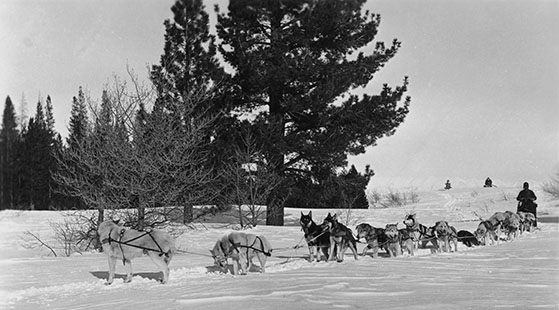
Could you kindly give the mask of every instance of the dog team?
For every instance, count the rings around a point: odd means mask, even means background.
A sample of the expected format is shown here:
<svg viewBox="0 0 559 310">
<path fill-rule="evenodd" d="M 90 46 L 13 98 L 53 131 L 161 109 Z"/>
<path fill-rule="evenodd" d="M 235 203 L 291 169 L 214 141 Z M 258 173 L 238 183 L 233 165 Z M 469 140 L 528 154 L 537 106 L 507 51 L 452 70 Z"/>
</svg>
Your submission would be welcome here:
<svg viewBox="0 0 559 310">
<path fill-rule="evenodd" d="M 430 244 L 432 253 L 457 251 L 459 241 L 469 247 L 488 244 L 488 239 L 492 245 L 502 239 L 501 233 L 506 233 L 506 240 L 513 240 L 525 231 L 531 232 L 536 226 L 536 219 L 532 213 L 520 211 L 516 213 L 510 211 L 494 213 L 488 220 L 481 221 L 474 233 L 464 230 L 458 231 L 446 221 L 438 221 L 433 226 L 428 227 L 418 222 L 414 213 L 406 215 L 404 222 L 405 228 L 399 229 L 397 223 L 387 225 L 383 228 L 378 228 L 366 223 L 359 224 L 356 228 L 356 238 L 354 237 L 351 229 L 338 222 L 335 215 L 328 214 L 321 225 L 316 224 L 312 218 L 312 210 L 307 214 L 301 212 L 300 223 L 309 248 L 309 256 L 311 261 L 320 261 L 322 257 L 329 261 L 335 259 L 339 262 L 343 261 L 344 254 L 348 248 L 352 251 L 355 259 L 357 259 L 356 243 L 363 238 L 367 245 L 363 250 L 362 255 L 366 255 L 368 250 L 372 250 L 372 258 L 378 257 L 379 249 L 384 249 L 390 257 L 396 257 L 405 253 L 414 256 L 414 249 L 425 248 Z"/>
<path fill-rule="evenodd" d="M 474 233 L 464 230 L 458 231 L 446 221 L 438 221 L 430 228 L 418 222 L 414 213 L 407 214 L 403 222 L 405 228 L 399 229 L 397 224 L 388 224 L 383 228 L 377 228 L 364 222 L 356 226 L 356 237 L 354 237 L 352 230 L 338 221 L 336 214 L 328 214 L 320 225 L 313 221 L 311 210 L 307 215 L 301 212 L 300 223 L 309 251 L 309 261 L 332 260 L 342 262 L 348 247 L 353 254 L 354 260 L 358 259 L 357 244 L 362 238 L 366 244 L 361 255 L 366 255 L 368 250 L 372 250 L 372 258 L 378 258 L 379 249 L 383 249 L 391 258 L 406 254 L 414 256 L 414 249 L 425 248 L 431 243 L 431 253 L 457 251 L 458 241 L 469 247 L 473 246 L 499 243 L 505 233 L 505 240 L 513 240 L 526 231 L 531 232 L 536 226 L 536 218 L 532 213 L 520 211 L 516 213 L 509 211 L 494 213 L 489 219 L 481 221 Z M 98 232 L 100 242 L 109 262 L 109 272 L 107 284 L 111 284 L 114 278 L 116 259 L 122 260 L 127 273 L 124 283 L 132 281 L 132 259 L 147 254 L 163 273 L 162 283 L 167 283 L 169 276 L 169 264 L 176 250 L 174 238 L 165 231 L 153 229 L 142 231 L 126 228 L 112 221 L 105 221 L 99 225 Z M 233 274 L 246 274 L 253 265 L 252 259 L 256 257 L 260 265 L 260 271 L 264 273 L 267 257 L 271 256 L 272 246 L 264 236 L 235 231 L 226 234 L 217 240 L 214 246 L 210 251 L 215 265 L 223 271 L 227 271 L 228 259 L 232 260 Z"/>
</svg>

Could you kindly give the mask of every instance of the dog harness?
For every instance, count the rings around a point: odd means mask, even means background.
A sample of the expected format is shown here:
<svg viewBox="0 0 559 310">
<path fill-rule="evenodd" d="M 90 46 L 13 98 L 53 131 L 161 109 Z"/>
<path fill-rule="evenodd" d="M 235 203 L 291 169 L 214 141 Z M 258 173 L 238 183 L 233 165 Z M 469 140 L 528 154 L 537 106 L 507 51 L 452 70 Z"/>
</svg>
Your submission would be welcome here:
<svg viewBox="0 0 559 310">
<path fill-rule="evenodd" d="M 168 252 L 164 252 L 163 250 L 155 239 L 151 234 L 152 230 L 150 229 L 145 231 L 145 233 L 141 235 L 126 241 L 121 241 L 127 229 L 123 228 L 119 231 L 119 236 L 118 240 L 114 239 L 111 237 L 113 229 L 110 230 L 107 238 L 102 239 L 101 242 L 103 244 L 107 244 L 112 245 L 113 242 L 119 245 L 123 258 L 123 264 L 126 264 L 126 260 L 122 246 L 123 245 L 141 249 L 145 252 L 148 251 L 159 252 L 159 257 L 164 255 L 169 256 Z M 151 237 L 158 249 L 158 250 L 132 244 L 129 243 L 139 239 L 147 235 L 147 236 Z"/>
<path fill-rule="evenodd" d="M 238 248 L 247 248 L 247 256 L 248 254 L 248 250 L 251 249 L 260 252 L 269 257 L 270 255 L 271 257 L 271 249 L 269 252 L 262 250 L 265 248 L 264 244 L 262 240 L 259 236 L 256 236 L 255 240 L 253 241 L 252 245 L 249 246 L 240 244 L 241 243 L 234 243 L 229 240 L 229 241 L 233 246 L 234 250 L 235 249 L 239 254 L 240 252 Z M 261 248 L 255 248 L 254 246 L 256 243 L 258 239 L 260 242 Z"/>
</svg>

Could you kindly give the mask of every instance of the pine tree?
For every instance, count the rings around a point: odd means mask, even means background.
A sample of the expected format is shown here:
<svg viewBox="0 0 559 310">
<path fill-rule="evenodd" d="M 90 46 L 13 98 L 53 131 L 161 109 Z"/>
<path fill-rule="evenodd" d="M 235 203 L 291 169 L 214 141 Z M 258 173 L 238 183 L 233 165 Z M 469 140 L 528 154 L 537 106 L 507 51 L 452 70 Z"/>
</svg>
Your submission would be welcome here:
<svg viewBox="0 0 559 310">
<path fill-rule="evenodd" d="M 73 97 L 70 120 L 69 123 L 69 135 L 67 139 L 68 146 L 71 148 L 76 146 L 76 144 L 83 143 L 85 140 L 88 134 L 89 123 L 87 109 L 84 93 L 80 85 L 78 93 L 78 97 Z"/>
<path fill-rule="evenodd" d="M 0 130 L 0 209 L 12 208 L 14 207 L 17 188 L 17 179 L 16 170 L 17 160 L 16 156 L 17 148 L 20 138 L 19 132 L 17 128 L 17 124 L 14 106 L 9 96 L 7 96 L 3 112 L 2 122 L 2 126 Z"/>
<path fill-rule="evenodd" d="M 18 126 L 21 132 L 23 132 L 28 122 L 27 107 L 27 103 L 24 92 L 22 93 L 20 101 L 20 110 L 18 122 Z"/>
<path fill-rule="evenodd" d="M 26 130 L 23 135 L 22 143 L 21 156 L 22 163 L 21 167 L 22 171 L 22 203 L 23 203 L 39 210 L 47 210 L 50 204 L 51 194 L 50 190 L 51 186 L 51 169 L 53 166 L 52 151 L 55 139 L 54 133 L 49 130 L 41 101 L 38 100 L 34 117 L 30 119 Z"/>
<path fill-rule="evenodd" d="M 55 121 L 53 113 L 53 108 L 52 101 L 50 95 L 47 95 L 46 101 L 45 104 L 45 120 L 46 128 L 49 133 L 53 138 L 54 140 L 55 134 Z"/>
<path fill-rule="evenodd" d="M 367 85 L 377 71 L 396 55 L 401 43 L 395 39 L 388 48 L 383 42 L 377 42 L 372 53 L 367 55 L 359 50 L 372 45 L 380 22 L 380 16 L 360 11 L 365 0 L 337 0 L 315 1 L 288 0 L 282 1 L 239 0 L 230 2 L 228 14 L 219 14 L 217 29 L 222 42 L 219 50 L 236 72 L 232 82 L 240 89 L 232 100 L 236 108 L 257 115 L 251 126 L 262 143 L 268 163 L 272 165 L 278 175 L 297 184 L 312 183 L 312 180 L 327 180 L 337 168 L 347 166 L 347 156 L 364 153 L 366 147 L 374 145 L 379 138 L 393 134 L 408 112 L 409 98 L 402 99 L 408 84 L 407 79 L 399 86 L 394 89 L 385 84 L 379 95 L 352 95 L 351 90 Z M 289 189 L 277 192 L 268 199 L 267 225 L 283 225 L 283 203 Z"/>
<path fill-rule="evenodd" d="M 152 66 L 151 78 L 156 88 L 158 96 L 155 109 L 164 109 L 172 114 L 180 113 L 178 107 L 190 104 L 196 101 L 198 113 L 204 113 L 210 105 L 204 100 L 194 100 L 192 98 L 208 97 L 207 99 L 214 97 L 211 93 L 216 90 L 215 86 L 224 78 L 224 71 L 220 67 L 216 55 L 215 37 L 209 34 L 209 16 L 205 11 L 201 0 L 177 0 L 171 9 L 174 14 L 173 20 L 165 20 L 165 38 L 164 53 L 160 59 L 160 64 Z"/>
</svg>

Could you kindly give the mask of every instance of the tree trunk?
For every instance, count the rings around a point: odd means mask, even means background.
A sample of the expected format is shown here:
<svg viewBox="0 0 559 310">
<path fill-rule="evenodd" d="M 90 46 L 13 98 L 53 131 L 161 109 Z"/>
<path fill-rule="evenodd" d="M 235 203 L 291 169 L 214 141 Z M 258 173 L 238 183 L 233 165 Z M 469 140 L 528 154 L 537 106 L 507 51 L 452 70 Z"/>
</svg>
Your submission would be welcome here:
<svg viewBox="0 0 559 310">
<path fill-rule="evenodd" d="M 183 224 L 191 223 L 193 219 L 193 208 L 192 204 L 188 204 L 183 207 Z"/>
<path fill-rule="evenodd" d="M 271 144 L 268 155 L 276 173 L 280 176 L 284 174 L 285 147 L 284 143 L 285 137 L 285 112 L 282 106 L 282 90 L 283 86 L 281 81 L 277 81 L 277 83 L 273 83 L 268 91 L 269 99 L 269 130 L 271 138 L 270 142 Z M 270 195 L 267 200 L 267 207 L 266 224 L 273 226 L 284 226 L 284 220 L 283 199 L 279 199 L 279 193 L 276 189 Z M 275 54 L 271 61 L 272 67 L 276 70 L 281 70 L 282 66 L 280 62 L 282 58 L 281 48 L 275 45 L 282 44 L 281 29 L 281 14 L 272 18 L 271 25 L 271 49 Z"/>
<path fill-rule="evenodd" d="M 284 144 L 285 134 L 285 120 L 277 92 L 273 90 L 270 94 L 270 123 L 269 127 L 271 139 L 273 144 L 270 148 L 269 155 L 270 162 L 272 163 L 274 171 L 280 178 L 283 176 L 285 163 L 284 164 L 285 154 Z M 284 221 L 283 217 L 284 215 L 283 205 L 284 199 L 280 199 L 280 194 L 278 190 L 274 190 L 267 199 L 267 209 L 266 224 L 273 226 L 284 226 Z"/>
<path fill-rule="evenodd" d="M 283 200 L 274 198 L 275 194 L 271 194 L 272 196 L 268 201 L 267 206 L 266 221 L 266 225 L 271 226 L 284 226 L 284 213 Z"/>
<path fill-rule="evenodd" d="M 137 225 L 138 230 L 143 230 L 145 226 L 145 208 L 138 204 L 137 208 L 138 212 L 138 218 Z"/>
</svg>

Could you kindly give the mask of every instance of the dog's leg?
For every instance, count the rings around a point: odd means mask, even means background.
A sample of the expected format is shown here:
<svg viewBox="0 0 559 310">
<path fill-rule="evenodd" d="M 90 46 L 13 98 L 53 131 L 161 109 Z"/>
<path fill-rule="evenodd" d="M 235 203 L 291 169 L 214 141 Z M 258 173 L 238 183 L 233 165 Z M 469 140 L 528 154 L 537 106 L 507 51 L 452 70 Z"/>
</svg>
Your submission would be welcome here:
<svg viewBox="0 0 559 310">
<path fill-rule="evenodd" d="M 352 251 L 354 255 L 354 259 L 357 260 L 358 260 L 357 249 L 355 244 L 350 241 L 349 246 Z"/>
<path fill-rule="evenodd" d="M 330 244 L 328 256 L 328 261 L 330 261 L 334 260 L 334 250 L 336 246 L 335 240 L 332 238 L 330 238 Z"/>
<path fill-rule="evenodd" d="M 261 273 L 265 273 L 265 267 L 267 259 L 266 255 L 262 253 L 258 253 L 257 256 L 260 263 L 261 269 Z"/>
<path fill-rule="evenodd" d="M 132 281 L 132 265 L 130 260 L 126 259 L 125 259 L 123 263 L 127 273 L 126 279 L 125 279 L 124 283 L 128 283 Z"/>
<path fill-rule="evenodd" d="M 365 256 L 367 251 L 370 247 L 369 243 L 368 245 L 364 247 L 362 252 L 362 256 Z"/>
<path fill-rule="evenodd" d="M 157 265 L 162 272 L 163 276 L 161 283 L 164 284 L 168 282 L 169 275 L 170 271 L 168 264 L 167 257 L 164 255 L 160 256 L 160 254 L 155 252 L 148 252 L 148 255 L 153 262 Z"/>
<path fill-rule="evenodd" d="M 310 253 L 310 260 L 311 262 L 316 261 L 320 261 L 320 252 L 319 254 L 317 245 L 314 245 L 309 247 Z"/>
<path fill-rule="evenodd" d="M 109 285 L 113 283 L 115 271 L 116 263 L 116 258 L 114 257 L 108 256 L 109 274 L 108 279 L 106 284 Z"/>
<path fill-rule="evenodd" d="M 347 246 L 346 247 L 343 243 L 345 242 L 342 240 L 336 245 L 337 247 L 337 262 L 343 262 L 344 257 Z"/>
<path fill-rule="evenodd" d="M 434 252 L 437 253 L 441 251 L 440 245 L 438 239 L 434 238 L 436 239 L 432 239 L 431 242 L 433 244 L 434 248 Z"/>
<path fill-rule="evenodd" d="M 253 256 L 252 255 L 248 255 L 247 258 L 247 272 L 250 271 L 251 268 L 253 264 L 252 260 Z"/>
<path fill-rule="evenodd" d="M 233 271 L 233 275 L 238 275 L 238 267 L 239 263 L 238 258 L 234 258 L 232 259 Z"/>
<path fill-rule="evenodd" d="M 250 259 L 248 255 L 240 254 L 239 257 L 239 261 L 241 269 L 241 274 L 248 274 L 248 272 L 247 268 L 249 265 Z"/>
</svg>

